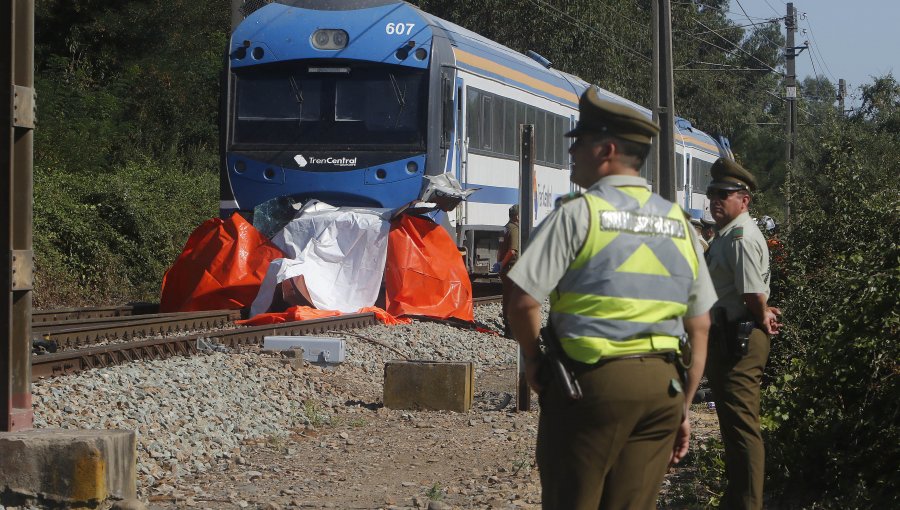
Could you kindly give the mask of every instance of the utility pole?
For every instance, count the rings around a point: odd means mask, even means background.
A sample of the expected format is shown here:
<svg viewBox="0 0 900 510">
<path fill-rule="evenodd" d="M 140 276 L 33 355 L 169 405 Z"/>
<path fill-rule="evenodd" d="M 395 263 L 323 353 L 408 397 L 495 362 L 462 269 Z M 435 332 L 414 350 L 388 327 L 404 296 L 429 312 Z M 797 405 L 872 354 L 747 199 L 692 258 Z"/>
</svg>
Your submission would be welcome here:
<svg viewBox="0 0 900 510">
<path fill-rule="evenodd" d="M 786 123 L 786 159 L 789 166 L 794 163 L 796 155 L 795 151 L 797 118 L 797 94 L 795 64 L 795 53 L 796 11 L 792 3 L 787 3 L 787 15 L 785 19 L 785 24 L 787 33 L 786 40 L 786 68 L 787 72 L 785 77 L 787 118 Z"/>
<path fill-rule="evenodd" d="M 839 112 L 842 117 L 845 113 L 846 83 L 845 79 L 839 79 L 838 92 L 837 98 L 839 103 Z"/>
<path fill-rule="evenodd" d="M 660 124 L 660 135 L 654 139 L 652 153 L 657 163 L 655 170 L 655 188 L 658 194 L 671 202 L 676 202 L 675 183 L 674 115 L 674 86 L 672 54 L 671 9 L 670 0 L 657 0 L 652 3 L 653 9 L 653 120 Z"/>
<path fill-rule="evenodd" d="M 0 37 L 0 81 L 5 89 L 6 98 L 0 102 L 0 116 L 3 120 L 5 134 L 0 144 L 0 206 L 0 258 L 4 266 L 0 272 L 0 386 L 0 433 L 31 429 L 33 424 L 31 385 L 31 336 L 33 269 L 32 221 L 33 215 L 33 131 L 35 124 L 34 52 L 34 0 L 0 0 L 0 23 L 4 28 Z"/>
<path fill-rule="evenodd" d="M 795 159 L 796 127 L 797 119 L 796 104 L 797 94 L 795 64 L 795 49 L 796 11 L 791 3 L 787 3 L 785 23 L 786 31 L 786 44 L 785 48 L 786 66 L 785 86 L 786 90 L 786 152 L 786 171 L 785 222 L 788 229 L 790 229 L 791 201 L 792 172 Z"/>
</svg>

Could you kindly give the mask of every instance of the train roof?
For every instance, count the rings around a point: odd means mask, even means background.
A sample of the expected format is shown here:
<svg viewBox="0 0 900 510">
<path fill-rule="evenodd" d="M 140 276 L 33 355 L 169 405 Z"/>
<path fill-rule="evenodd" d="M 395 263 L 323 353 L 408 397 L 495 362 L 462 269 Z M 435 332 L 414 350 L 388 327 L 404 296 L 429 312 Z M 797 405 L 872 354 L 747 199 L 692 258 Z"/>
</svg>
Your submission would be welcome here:
<svg viewBox="0 0 900 510">
<path fill-rule="evenodd" d="M 422 10 L 408 2 L 395 0 L 277 0 L 273 3 L 305 9 L 318 10 L 347 11 L 396 5 L 413 10 L 431 27 L 435 36 L 444 35 L 451 43 L 459 66 L 532 91 L 573 108 L 577 108 L 578 98 L 590 84 L 579 77 L 544 65 L 530 57 L 472 31 Z M 728 150 L 708 134 L 694 127 L 685 119 L 676 117 L 676 129 L 681 140 L 686 145 L 719 155 L 728 155 Z M 630 106 L 645 114 L 648 118 L 653 115 L 650 109 L 600 87 L 601 95 L 610 100 Z"/>
</svg>

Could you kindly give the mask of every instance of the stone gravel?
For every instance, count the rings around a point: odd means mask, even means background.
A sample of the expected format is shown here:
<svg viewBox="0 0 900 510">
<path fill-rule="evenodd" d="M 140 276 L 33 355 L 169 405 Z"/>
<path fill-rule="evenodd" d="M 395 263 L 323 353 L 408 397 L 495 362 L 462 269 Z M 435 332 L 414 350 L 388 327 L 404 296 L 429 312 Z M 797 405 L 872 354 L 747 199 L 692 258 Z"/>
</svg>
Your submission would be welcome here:
<svg viewBox="0 0 900 510">
<path fill-rule="evenodd" d="M 382 385 L 384 362 L 401 358 L 476 362 L 477 367 L 510 365 L 516 362 L 515 342 L 495 333 L 479 332 L 436 322 L 416 321 L 409 325 L 375 326 L 330 335 L 346 337 L 346 363 L 333 368 L 306 367 L 295 370 L 279 355 L 261 353 L 258 349 L 229 353 L 217 352 L 153 361 L 143 361 L 39 381 L 32 385 L 36 428 L 130 429 L 137 432 L 139 497 L 173 490 L 184 477 L 214 470 L 220 463 L 240 462 L 240 446 L 250 440 L 282 437 L 290 430 L 324 422 L 355 395 L 313 378 L 316 370 L 346 371 L 356 385 Z M 476 323 L 496 331 L 502 330 L 499 303 L 476 307 Z"/>
</svg>

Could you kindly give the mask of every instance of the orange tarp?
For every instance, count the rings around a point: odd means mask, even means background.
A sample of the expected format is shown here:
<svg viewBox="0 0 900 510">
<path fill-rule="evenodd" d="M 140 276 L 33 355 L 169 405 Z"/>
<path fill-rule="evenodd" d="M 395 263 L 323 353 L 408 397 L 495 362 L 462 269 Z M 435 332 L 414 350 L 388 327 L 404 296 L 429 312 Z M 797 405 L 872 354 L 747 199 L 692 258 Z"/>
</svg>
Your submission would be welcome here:
<svg viewBox="0 0 900 510">
<path fill-rule="evenodd" d="M 453 317 L 470 322 L 474 320 L 471 281 L 456 244 L 444 228 L 428 220 L 408 215 L 403 215 L 392 223 L 389 239 L 385 275 L 386 306 L 387 312 L 395 316 L 408 315 L 419 315 L 445 319 Z"/>
<path fill-rule="evenodd" d="M 190 236 L 182 253 L 164 276 L 160 301 L 160 312 L 193 311 L 227 309 L 237 309 L 248 307 L 254 300 L 272 259 L 285 257 L 283 253 L 239 214 L 233 214 L 228 220 L 223 220 L 216 218 L 208 220 L 199 226 Z"/>
<path fill-rule="evenodd" d="M 278 313 L 267 313 L 259 314 L 247 320 L 236 321 L 236 324 L 250 326 L 254 326 L 270 324 L 276 324 L 329 317 L 338 316 L 342 315 L 342 312 L 333 310 L 321 310 L 307 306 L 293 306 L 284 312 Z M 381 308 L 373 307 L 365 307 L 357 311 L 357 313 L 373 312 L 378 320 L 387 325 L 400 324 L 407 324 L 411 322 L 410 319 L 394 317 Z"/>
</svg>

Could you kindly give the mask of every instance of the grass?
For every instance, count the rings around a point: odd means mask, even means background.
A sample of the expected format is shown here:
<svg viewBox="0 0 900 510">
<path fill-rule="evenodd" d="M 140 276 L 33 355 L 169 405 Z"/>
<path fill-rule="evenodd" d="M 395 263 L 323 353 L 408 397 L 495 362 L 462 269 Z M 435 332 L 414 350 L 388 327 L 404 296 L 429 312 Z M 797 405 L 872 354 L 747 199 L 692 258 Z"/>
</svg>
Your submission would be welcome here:
<svg viewBox="0 0 900 510">
<path fill-rule="evenodd" d="M 439 483 L 435 482 L 428 490 L 425 494 L 431 501 L 438 501 L 442 500 L 444 496 L 444 492 Z"/>
<path fill-rule="evenodd" d="M 303 405 L 303 411 L 309 423 L 314 427 L 319 427 L 330 423 L 330 419 L 324 412 L 320 403 L 313 400 L 306 400 Z"/>
</svg>

